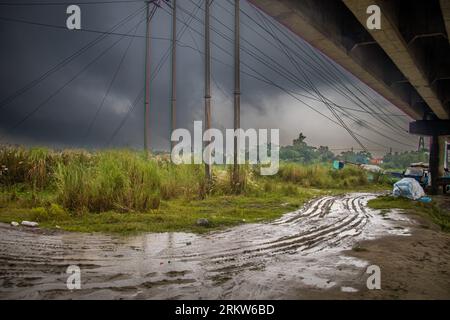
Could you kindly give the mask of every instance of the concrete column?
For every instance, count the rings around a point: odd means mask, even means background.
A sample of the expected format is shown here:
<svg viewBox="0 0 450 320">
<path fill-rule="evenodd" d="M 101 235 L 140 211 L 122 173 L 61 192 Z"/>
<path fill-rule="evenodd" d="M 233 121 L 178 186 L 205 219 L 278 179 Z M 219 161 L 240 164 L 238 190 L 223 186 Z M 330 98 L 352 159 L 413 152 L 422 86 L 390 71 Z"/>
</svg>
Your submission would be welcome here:
<svg viewBox="0 0 450 320">
<path fill-rule="evenodd" d="M 445 136 L 441 136 L 438 138 L 439 150 L 439 158 L 438 156 L 439 162 L 438 169 L 439 177 L 443 177 L 445 174 L 445 169 L 444 171 L 445 166 L 446 156 L 446 138 Z"/>
<path fill-rule="evenodd" d="M 439 173 L 439 137 L 437 136 L 432 136 L 430 140 L 430 155 L 429 166 L 431 177 L 431 194 L 434 195 L 438 194 L 437 177 L 438 179 Z"/>
<path fill-rule="evenodd" d="M 444 176 L 444 170 L 445 152 L 446 152 L 445 148 L 445 144 L 446 138 L 442 136 L 435 136 L 437 135 L 431 137 L 430 152 L 430 162 L 429 160 L 431 179 L 431 194 L 435 195 L 439 193 L 439 187 L 437 184 L 437 179 Z"/>
</svg>

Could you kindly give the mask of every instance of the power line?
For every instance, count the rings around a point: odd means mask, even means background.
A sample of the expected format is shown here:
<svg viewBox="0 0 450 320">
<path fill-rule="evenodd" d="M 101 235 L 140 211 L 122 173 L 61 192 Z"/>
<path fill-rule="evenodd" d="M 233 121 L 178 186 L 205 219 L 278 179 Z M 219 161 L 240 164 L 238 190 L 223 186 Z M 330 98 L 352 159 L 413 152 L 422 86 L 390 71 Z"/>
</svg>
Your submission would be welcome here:
<svg viewBox="0 0 450 320">
<path fill-rule="evenodd" d="M 160 60 L 155 69 L 155 71 L 151 80 L 153 81 L 159 73 L 167 60 L 170 54 L 171 49 L 170 45 L 167 50 L 165 52 L 162 59 Z M 177 33 L 177 39 L 182 38 L 189 26 L 198 12 L 198 9 L 189 15 L 190 20 L 186 22 L 182 21 L 184 25 L 183 26 L 181 30 Z M 169 12 L 169 16 L 171 16 L 171 12 Z M 166 13 L 168 12 L 164 10 Z"/>
<path fill-rule="evenodd" d="M 134 101 L 130 106 L 125 116 L 122 120 L 119 125 L 114 131 L 108 141 L 107 145 L 109 146 L 116 137 L 123 127 L 127 121 L 134 110 L 136 106 L 142 99 L 144 97 L 145 87 L 144 88 L 143 87 Z"/>
<path fill-rule="evenodd" d="M 284 74 L 281 74 L 282 76 L 295 85 L 297 85 L 304 82 L 300 79 L 297 76 L 293 75 L 291 71 L 286 69 L 276 61 L 269 56 L 268 56 L 258 48 L 249 42 L 244 39 L 243 40 L 254 48 L 264 56 L 274 63 L 275 67 L 274 68 L 271 64 L 257 56 L 254 52 L 250 51 L 243 47 L 244 52 L 245 52 L 259 61 L 276 73 L 280 74 L 280 70 L 284 70 Z M 214 30 L 217 33 L 227 40 L 230 41 L 232 40 L 218 31 Z M 322 102 L 322 96 L 317 99 L 313 97 L 306 96 L 304 97 Z M 215 19 L 222 25 L 229 30 L 232 31 L 229 27 L 224 24 L 219 20 L 217 18 L 213 17 Z M 333 104 L 334 106 L 341 107 L 335 103 L 331 102 L 329 99 L 325 98 L 328 102 Z M 307 88 L 303 85 L 304 91 L 310 92 Z M 267 32 L 267 28 L 265 28 L 259 24 L 259 26 Z M 197 6 L 192 0 L 189 1 Z M 267 36 L 263 38 L 267 41 Z M 307 87 L 311 87 L 310 86 L 306 84 Z M 289 77 L 286 76 L 288 73 Z M 254 20 L 256 23 L 259 23 Z M 277 49 L 279 49 L 276 45 Z M 307 66 L 310 64 L 306 64 Z M 294 80 L 291 79 L 294 78 Z"/>
<path fill-rule="evenodd" d="M 367 121 L 360 119 L 355 116 L 350 114 L 349 112 L 345 110 L 341 110 L 341 113 L 346 116 L 358 122 L 361 126 L 374 132 L 392 141 L 400 144 L 405 146 L 412 147 L 412 145 L 403 142 L 389 136 L 373 128 L 373 125 L 369 124 Z M 335 112 L 335 111 L 331 110 L 337 119 L 340 119 L 339 115 Z M 331 104 L 329 104 L 325 101 L 324 101 L 329 107 L 330 108 L 334 109 L 335 107 Z M 292 58 L 293 57 L 290 58 L 293 64 L 295 64 Z M 302 75 L 306 78 L 308 78 L 306 74 Z M 340 121 L 342 124 L 343 120 L 342 119 L 338 121 Z M 320 91 L 319 93 L 316 87 L 315 89 L 317 90 L 318 94 L 320 94 Z M 312 86 L 313 84 L 310 80 L 309 82 L 310 82 Z M 272 36 L 274 36 L 274 33 L 272 33 Z"/>
<path fill-rule="evenodd" d="M 144 35 L 129 34 L 116 32 L 111 32 L 99 30 L 84 28 L 80 29 L 70 30 L 65 26 L 56 25 L 50 24 L 31 21 L 19 19 L 3 17 L 0 17 L 0 20 L 10 22 L 20 23 L 24 24 L 33 25 L 50 28 L 58 29 L 72 33 L 92 33 L 104 35 L 122 36 L 132 38 L 146 38 L 146 36 Z M 168 41 L 171 39 L 164 37 L 148 37 L 154 40 L 161 40 Z"/>
<path fill-rule="evenodd" d="M 293 93 L 285 88 L 276 83 L 264 76 L 253 68 L 249 66 L 243 62 L 243 66 L 244 65 L 256 74 L 257 74 L 261 77 L 263 82 L 265 82 L 270 85 L 274 86 L 285 92 L 292 97 L 308 107 L 315 112 L 326 118 L 337 125 L 342 126 L 340 123 L 332 119 L 323 113 L 319 111 L 304 101 L 298 98 L 295 93 Z M 387 147 L 368 138 L 361 135 L 362 134 L 354 133 L 355 135 L 364 139 L 372 143 L 385 147 Z M 227 54 L 230 55 L 230 53 L 218 44 L 213 42 L 214 45 Z M 214 33 L 215 32 L 225 39 L 229 41 L 229 38 L 213 28 Z M 201 36 L 204 36 L 200 32 L 195 29 L 191 27 L 189 28 Z M 279 74 L 279 70 L 273 70 L 276 72 Z M 201 23 L 203 21 L 197 20 Z"/>
<path fill-rule="evenodd" d="M 353 120 L 358 124 L 365 128 L 374 132 L 387 139 L 407 147 L 415 147 L 415 145 L 405 143 L 392 137 L 387 135 L 373 127 L 376 125 L 372 124 L 368 123 L 368 122 L 358 118 L 346 112 L 340 111 L 343 115 L 348 117 Z"/>
<path fill-rule="evenodd" d="M 103 108 L 105 102 L 119 73 L 131 46 L 132 46 L 134 38 L 131 38 L 121 58 L 114 74 L 113 75 L 112 80 L 111 80 L 103 98 L 93 118 L 90 123 L 86 132 L 85 138 L 89 137 L 89 136 L 96 121 L 100 113 Z M 134 32 L 135 33 L 136 33 L 139 27 L 140 23 L 139 23 Z M 148 19 L 151 20 L 155 11 L 153 11 L 151 17 Z"/>
<path fill-rule="evenodd" d="M 362 109 L 367 111 L 368 114 L 375 116 L 377 120 L 391 128 L 398 133 L 404 134 L 406 133 L 398 129 L 396 125 L 388 122 L 377 113 L 368 105 L 357 96 L 353 90 L 350 90 L 343 80 L 344 78 L 351 84 L 364 96 L 369 100 L 374 100 L 368 96 L 365 92 L 355 85 L 350 79 L 337 69 L 336 65 L 328 60 L 326 60 L 324 56 L 318 53 L 308 44 L 307 46 L 312 54 L 312 57 L 306 50 L 306 49 L 299 45 L 298 42 L 287 36 L 285 30 L 281 28 L 253 7 L 257 15 L 268 22 L 269 24 L 273 26 L 287 38 L 309 58 L 311 59 L 311 62 L 307 62 L 302 56 L 293 51 L 292 52 L 305 63 L 305 68 L 311 68 L 315 75 L 319 75 L 323 79 L 331 84 L 336 84 L 331 86 L 333 88 L 339 93 L 357 105 L 364 105 L 367 109 L 363 108 Z M 261 28 L 267 32 L 267 28 L 264 27 L 243 11 L 241 11 L 245 14 Z M 340 84 L 349 94 L 343 91 L 335 85 Z M 340 76 L 333 72 L 330 68 L 340 72 L 341 76 Z M 379 106 L 379 109 L 383 115 L 388 116 Z M 336 83 L 331 80 L 330 73 L 337 82 Z M 352 96 L 356 98 L 359 102 L 355 101 Z M 331 103 L 336 106 L 336 104 L 326 99 Z M 319 60 L 322 64 L 318 64 Z"/>
<path fill-rule="evenodd" d="M 88 30 L 85 32 L 92 32 L 105 34 L 112 35 L 116 35 L 124 37 L 132 37 L 132 39 L 136 37 L 145 38 L 145 36 L 133 35 L 122 34 L 116 33 L 103 33 L 102 31 L 92 30 Z M 250 74 L 250 73 L 242 72 L 245 74 L 252 77 L 271 85 L 273 85 L 278 88 L 281 89 L 282 89 L 282 87 L 277 85 L 272 81 L 266 81 L 267 79 L 266 77 L 266 80 L 259 78 L 259 79 L 253 75 Z M 319 99 L 315 99 L 314 97 L 310 97 L 304 96 L 309 99 L 313 99 L 319 101 L 322 99 L 326 99 L 327 100 L 320 92 L 318 93 Z M 157 69 L 157 73 L 156 71 L 152 80 L 154 79 L 161 69 L 164 62 L 162 63 L 163 64 L 159 63 Z M 290 91 L 284 88 L 285 90 L 282 91 L 289 92 L 290 92 L 292 96 L 304 104 L 307 104 L 294 96 L 296 95 L 294 94 Z M 339 107 L 342 107 L 335 104 L 331 104 L 335 107 L 341 108 Z M 193 19 L 194 19 L 195 15 L 191 15 L 191 23 Z M 326 103 L 330 103 L 330 101 L 325 101 L 323 100 L 322 102 Z M 189 26 L 189 30 L 190 32 L 192 28 L 194 30 L 193 28 Z M 134 107 L 132 104 L 131 108 L 131 112 Z M 253 55 L 249 53 L 250 56 L 254 57 L 254 53 Z M 263 60 L 259 59 L 260 62 L 263 63 Z M 249 67 L 250 70 L 255 71 L 254 69 L 250 68 Z M 334 123 L 339 125 L 337 122 L 333 121 Z M 29 23 L 32 24 L 40 24 L 38 23 Z M 184 27 L 185 25 L 187 30 L 188 26 L 185 24 Z M 332 121 L 328 116 L 327 118 Z M 55 27 L 59 28 L 61 27 L 57 26 Z M 198 49 L 198 47 L 196 51 L 200 51 Z M 128 119 L 128 115 L 125 120 Z M 51 26 L 49 25 L 43 25 L 46 26 Z M 361 110 L 360 112 L 365 112 Z M 308 87 L 310 87 L 308 84 L 307 82 Z M 167 40 L 169 39 L 165 39 L 163 40 Z M 313 87 L 313 91 L 315 91 Z M 140 101 L 140 99 L 136 101 Z M 120 127 L 118 131 L 120 131 Z M 218 33 L 217 31 L 214 32 Z M 160 61 L 164 61 L 164 58 L 163 60 Z M 350 111 L 350 108 L 346 108 L 349 109 Z M 196 30 L 195 31 L 198 33 Z"/>
<path fill-rule="evenodd" d="M 137 3 L 141 3 L 144 1 L 142 0 L 114 0 L 116 1 L 110 0 L 111 1 L 106 0 L 104 1 L 78 1 L 62 2 L 0 2 L 0 6 L 43 6 L 74 5 L 72 4 L 81 5 L 91 5 L 112 4 L 122 4 Z"/>
<path fill-rule="evenodd" d="M 278 50 L 281 50 L 278 46 L 274 44 L 270 41 L 263 35 L 257 30 L 250 25 L 244 22 L 243 21 L 243 25 L 244 25 L 261 37 L 261 38 L 265 40 L 275 48 Z M 364 110 L 355 109 L 335 104 L 333 104 L 340 108 L 351 110 L 357 112 L 370 114 L 373 113 L 377 113 Z M 263 30 L 267 32 L 266 28 L 264 28 L 261 24 L 248 14 L 242 9 L 241 8 L 241 12 L 245 15 L 252 21 L 256 24 Z M 388 114 L 380 113 L 380 115 L 385 115 L 399 117 L 407 117 L 407 115 L 401 114 Z M 231 15 L 233 15 L 228 9 L 223 6 L 218 2 L 217 1 L 217 5 L 225 11 Z M 307 56 L 313 60 L 313 58 L 305 51 L 300 47 L 300 48 Z M 290 50 L 298 57 L 298 53 L 297 53 L 291 49 L 293 48 L 288 47 L 289 51 Z M 305 63 L 306 67 L 310 67 L 310 65 Z M 254 8 L 255 12 L 258 12 L 256 8 Z M 297 42 L 295 46 L 298 46 Z M 314 69 L 315 72 L 318 69 Z M 328 72 L 328 70 L 324 71 Z M 231 3 L 230 1 L 227 2 Z M 318 66 L 322 67 L 321 65 Z"/>
<path fill-rule="evenodd" d="M 145 9 L 145 7 L 142 7 L 129 15 L 120 21 L 116 24 L 107 32 L 101 35 L 88 43 L 80 49 L 75 52 L 61 61 L 45 72 L 40 76 L 27 84 L 0 102 L 0 110 L 13 101 L 18 97 L 22 95 L 46 79 L 51 75 L 58 71 L 76 58 L 81 55 L 104 39 L 109 35 L 109 32 L 113 32 L 123 25 L 130 21 L 137 15 Z"/>
<path fill-rule="evenodd" d="M 272 57 L 263 52 L 257 47 L 247 40 L 248 39 L 242 38 L 243 42 L 250 46 L 254 51 L 248 49 L 247 47 L 243 46 L 241 48 L 243 52 L 254 58 L 265 66 L 269 68 L 275 72 L 279 72 L 279 70 L 283 70 L 286 74 L 282 76 L 296 85 L 304 82 L 293 74 Z M 215 28 L 212 28 L 213 31 L 224 39 L 233 44 L 233 39 Z M 212 18 L 229 31 L 233 32 L 233 30 L 217 18 L 212 15 Z M 203 10 L 201 7 L 191 0 L 188 0 L 193 4 Z M 196 19 L 199 23 L 203 24 L 202 20 Z M 185 9 L 181 8 L 182 11 L 187 12 Z M 287 73 L 291 78 L 286 77 Z M 259 56 L 255 53 L 259 53 L 261 56 Z M 260 58 L 263 56 L 264 58 Z"/>
<path fill-rule="evenodd" d="M 145 86 L 139 94 L 132 105 L 130 107 L 125 116 L 119 125 L 114 131 L 108 142 L 109 146 L 115 138 L 120 132 L 135 109 L 136 106 L 143 97 L 145 90 Z M 151 78 L 150 83 L 152 83 L 158 75 L 162 68 L 167 61 L 171 49 L 170 45 L 168 49 L 162 56 L 157 65 L 156 70 L 153 74 Z M 198 9 L 192 12 L 189 18 L 185 21 L 181 21 L 183 22 L 183 26 L 177 34 L 177 39 L 181 38 L 189 27 L 193 20 L 193 16 L 197 15 Z M 179 22 L 180 20 L 178 17 L 177 19 Z M 169 16 L 172 14 L 169 12 Z"/>
<path fill-rule="evenodd" d="M 320 97 L 322 101 L 328 108 L 336 118 L 340 122 L 342 126 L 359 145 L 366 151 L 367 149 L 358 138 L 354 134 L 346 124 L 339 116 L 337 113 L 330 105 L 325 99 L 324 97 L 308 76 L 296 62 L 292 57 L 286 49 L 286 47 L 281 41 L 274 33 L 270 26 L 269 27 L 270 31 L 270 35 L 279 43 L 281 48 L 285 53 L 288 58 L 292 64 L 308 83 L 310 88 Z"/>
<path fill-rule="evenodd" d="M 12 132 L 25 122 L 37 112 L 44 106 L 52 99 L 69 85 L 80 75 L 101 58 L 122 40 L 123 40 L 124 36 L 116 41 L 111 45 L 104 50 L 96 57 L 92 60 L 84 67 L 66 82 L 55 91 L 46 99 L 19 121 L 6 130 L 9 132 Z M 136 28 L 143 21 L 140 21 L 135 27 L 130 30 L 130 32 Z"/>
<path fill-rule="evenodd" d="M 307 55 L 311 60 L 310 62 L 306 62 L 303 57 L 299 55 L 295 51 L 291 51 L 299 58 L 305 62 L 305 67 L 313 70 L 314 74 L 320 73 L 322 78 L 325 76 L 325 78 L 330 79 L 329 75 L 329 68 L 325 68 L 324 66 L 317 63 L 317 59 L 321 60 L 321 61 L 331 65 L 331 67 L 336 69 L 336 66 L 332 63 L 328 62 L 328 60 L 324 61 L 323 57 L 317 53 L 313 49 L 309 44 L 308 46 L 313 54 L 316 58 L 312 57 L 307 51 L 298 44 L 298 41 L 294 41 L 285 34 L 284 29 L 280 31 L 278 26 L 274 24 L 271 20 L 263 16 L 264 19 L 268 20 L 268 22 L 274 26 L 300 49 L 303 53 Z M 278 47 L 271 42 L 257 30 L 249 25 L 244 23 L 248 27 L 257 34 L 263 39 L 276 48 L 279 49 Z M 247 16 L 251 20 L 256 24 L 263 30 L 267 32 L 267 28 L 263 26 L 257 21 L 243 10 L 241 8 L 241 12 Z M 334 87 L 337 91 L 350 100 L 356 102 L 350 96 L 341 90 L 336 87 Z M 365 110 L 366 113 L 374 115 L 379 115 L 371 109 L 368 105 L 363 102 L 371 111 Z M 398 130 L 395 126 L 388 124 L 388 126 L 392 128 L 400 134 L 406 133 Z M 217 5 L 226 11 L 232 16 L 232 13 L 219 4 Z M 327 101 L 340 108 L 343 107 L 332 102 L 327 99 Z M 355 95 L 352 91 L 345 87 L 350 93 L 350 94 Z M 255 12 L 259 15 L 259 11 L 254 7 Z M 317 67 L 324 70 L 323 72 L 317 69 Z M 389 116 L 383 111 L 381 112 L 386 116 Z M 360 92 L 364 95 L 366 95 L 365 92 Z M 339 77 L 337 77 L 339 83 L 340 82 Z M 288 50 L 292 50 L 290 46 Z M 381 119 L 382 123 L 385 120 Z M 229 4 L 232 2 L 228 0 Z M 359 97 L 355 96 L 361 101 Z M 300 82 L 302 80 L 296 80 Z"/>
<path fill-rule="evenodd" d="M 309 104 L 302 100 L 297 97 L 296 94 L 269 79 L 244 62 L 241 63 L 246 66 L 246 67 L 256 74 L 258 74 L 260 78 L 257 77 L 244 71 L 241 72 L 253 78 L 255 78 L 267 84 L 275 87 L 283 91 L 296 100 L 300 102 L 312 110 L 330 121 L 336 125 L 341 126 L 341 124 L 315 108 Z M 387 148 L 387 147 L 379 143 L 361 135 L 362 134 L 354 133 L 359 137 L 374 144 L 380 145 L 381 146 Z M 226 54 L 231 55 L 228 51 L 213 41 L 212 40 L 213 45 L 214 45 Z M 203 37 L 203 34 L 197 30 L 191 27 L 188 27 L 193 31 Z M 217 59 L 213 58 L 213 60 L 219 61 L 225 65 L 228 65 Z M 192 49 L 197 51 L 194 47 L 185 46 Z M 179 20 L 180 22 L 184 23 L 183 21 Z M 216 33 L 218 32 L 213 29 Z"/>
<path fill-rule="evenodd" d="M 308 44 L 307 46 L 315 58 L 327 64 L 330 68 L 323 69 L 326 75 L 332 75 L 334 79 L 338 81 L 349 94 L 357 99 L 361 103 L 359 104 L 352 98 L 347 94 L 339 90 L 343 95 L 360 106 L 364 106 L 366 110 L 370 110 L 368 113 L 373 116 L 377 120 L 391 128 L 395 131 L 401 134 L 405 134 L 406 130 L 402 131 L 397 128 L 398 124 L 396 124 L 391 118 L 391 122 L 390 122 L 382 117 L 370 107 L 371 106 L 361 100 L 359 96 L 344 83 L 346 82 L 341 80 L 345 79 L 349 83 L 363 96 L 369 101 L 371 101 L 384 116 L 388 116 L 387 115 L 384 110 L 379 106 L 377 101 L 376 101 L 357 85 L 333 63 L 329 63 L 329 61 L 324 55 L 320 54 L 313 48 Z M 291 37 L 287 36 L 285 30 L 281 28 L 277 25 L 271 20 L 261 14 L 263 18 L 267 20 L 274 26 L 287 38 L 297 46 L 302 52 L 306 54 L 312 59 L 314 59 L 307 53 L 305 49 L 298 45 L 297 41 L 294 41 Z M 253 9 L 257 10 L 256 8 Z"/>
<path fill-rule="evenodd" d="M 365 137 L 363 137 L 366 140 L 371 141 L 369 142 L 379 144 Z M 271 81 L 264 81 L 264 78 L 262 81 L 270 84 L 274 84 L 273 82 L 271 83 Z M 335 114 L 335 116 L 339 119 L 340 119 L 339 115 Z M 219 31 L 213 30 L 220 35 L 221 35 Z M 339 121 L 339 122 L 342 127 L 342 120 Z M 227 39 L 227 37 L 222 35 L 223 38 Z M 366 126 L 367 127 L 370 129 L 374 129 L 373 128 Z M 338 106 L 339 107 L 337 104 L 333 104 L 334 106 Z M 305 102 L 303 101 L 299 101 L 301 102 L 305 104 Z M 199 32 L 194 29 L 192 30 L 196 31 L 197 33 Z M 216 44 L 215 45 L 219 47 L 221 47 Z M 294 96 L 293 97 L 297 99 L 299 99 Z M 332 108 L 330 111 L 334 111 Z M 332 121 L 331 119 L 327 117 L 328 119 Z M 362 137 L 362 136 L 358 134 L 357 135 Z M 251 71 L 254 71 L 256 73 L 254 69 Z M 402 144 L 404 143 L 400 142 L 398 142 Z M 382 146 L 384 145 L 378 144 Z M 317 110 L 313 110 L 316 111 L 317 113 Z M 194 5 L 196 5 L 195 2 Z M 312 107 L 310 106 L 309 106 L 310 108 Z M 306 97 L 309 98 L 311 97 Z M 324 116 L 323 113 L 322 115 Z M 252 69 L 251 67 L 250 69 Z M 261 80 L 260 78 L 259 80 Z M 282 89 L 281 87 L 280 89 Z M 336 124 L 338 124 L 337 122 Z M 377 130 L 376 132 L 378 132 Z M 385 137 L 387 137 L 386 135 Z M 392 140 L 391 138 L 390 140 Z M 201 21 L 200 22 L 201 24 Z"/>
<path fill-rule="evenodd" d="M 332 106 L 342 110 L 345 115 L 350 114 L 344 109 L 348 109 L 357 111 L 361 112 L 361 110 L 357 110 L 350 108 L 343 107 L 338 105 L 322 95 L 322 101 L 324 97 L 326 101 L 323 101 L 324 103 L 332 105 Z M 312 63 L 310 63 L 305 62 L 305 66 L 308 67 L 312 67 L 315 72 L 314 74 L 316 74 L 321 71 L 314 67 Z M 365 127 L 370 130 L 375 132 L 380 135 L 380 132 L 372 128 L 372 126 L 366 125 Z M 345 93 L 340 90 L 336 90 L 339 92 L 343 95 L 350 99 L 354 101 L 354 100 Z M 393 139 L 389 139 L 396 141 L 396 142 L 407 146 L 411 146 L 410 144 L 406 144 L 397 140 Z M 296 63 L 291 56 L 289 58 L 292 64 Z M 325 70 L 324 66 L 320 65 L 321 64 L 314 63 L 317 66 L 324 69 Z M 284 46 L 286 49 L 282 51 L 286 54 L 288 53 L 287 50 L 288 47 Z M 367 123 L 367 121 L 357 118 L 358 121 Z M 259 24 L 260 27 L 268 32 L 266 27 L 262 26 Z M 315 59 L 309 55 L 307 56 L 312 59 L 312 62 L 314 62 Z M 314 53 L 316 57 L 316 58 L 320 58 L 318 54 Z M 268 19 L 264 19 L 269 21 L 270 24 L 275 25 Z M 302 56 L 296 56 L 299 57 L 304 61 Z M 247 15 L 250 18 L 257 23 L 254 19 Z M 399 131 L 399 133 L 404 134 L 404 132 Z M 381 133 L 385 138 L 386 136 L 387 135 L 382 134 Z M 258 15 L 260 13 L 255 10 Z M 338 83 L 342 81 L 338 79 Z M 356 116 L 350 115 L 354 118 Z M 274 35 L 273 31 L 271 35 Z M 304 51 L 303 48 L 299 48 Z M 328 62 L 327 60 L 327 64 L 331 64 Z M 367 112 L 370 113 L 375 113 L 373 112 Z M 263 16 L 263 18 L 267 18 L 265 17 Z M 296 45 L 298 46 L 297 42 Z M 325 69 L 328 70 L 329 68 Z M 337 116 L 339 115 L 334 115 Z"/>
<path fill-rule="evenodd" d="M 326 101 L 324 96 L 320 92 L 305 72 L 303 72 L 296 62 L 289 53 L 286 48 L 281 41 L 277 38 L 273 32 L 273 31 L 269 26 L 271 33 L 272 37 L 280 42 L 280 44 L 283 48 L 286 55 L 287 55 L 291 62 L 308 82 L 310 86 L 317 94 L 321 96 L 323 103 L 327 105 L 327 106 L 333 114 L 355 140 L 361 147 L 365 148 L 367 147 L 361 145 L 360 139 L 355 138 L 353 134 L 348 127 L 341 118 L 336 112 L 331 104 Z M 365 124 L 365 128 L 371 130 L 384 137 L 400 144 L 407 146 L 412 146 L 404 143 L 398 140 L 394 139 L 371 127 L 367 122 L 352 115 L 351 115 L 346 111 L 340 111 L 345 115 L 355 119 L 356 117 L 356 121 L 360 121 Z"/>
</svg>

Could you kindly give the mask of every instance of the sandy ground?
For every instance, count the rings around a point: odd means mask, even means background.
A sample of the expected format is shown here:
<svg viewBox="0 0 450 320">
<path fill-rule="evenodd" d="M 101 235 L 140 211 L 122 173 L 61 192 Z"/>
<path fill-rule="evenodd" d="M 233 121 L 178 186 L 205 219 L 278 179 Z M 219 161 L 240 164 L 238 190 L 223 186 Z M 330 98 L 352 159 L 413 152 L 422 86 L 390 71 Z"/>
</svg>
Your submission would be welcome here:
<svg viewBox="0 0 450 320">
<path fill-rule="evenodd" d="M 365 250 L 356 252 L 352 250 L 345 252 L 346 255 L 367 261 L 371 265 L 378 265 L 381 270 L 381 290 L 368 290 L 365 285 L 368 275 L 364 268 L 356 272 L 355 277 L 344 282 L 346 286 L 358 290 L 357 292 L 343 292 L 336 287 L 325 291 L 315 288 L 301 288 L 293 298 L 316 299 L 427 299 L 450 300 L 450 235 L 438 231 L 419 228 L 414 228 L 410 237 L 403 237 L 391 236 L 375 240 L 361 242 L 359 246 Z"/>
<path fill-rule="evenodd" d="M 0 299 L 305 299 L 401 299 L 405 298 L 448 299 L 450 292 L 450 236 L 437 231 L 425 221 L 419 221 L 393 211 L 387 217 L 367 208 L 366 203 L 375 195 L 365 194 L 353 194 L 345 196 L 326 197 L 312 201 L 300 210 L 286 215 L 272 223 L 244 225 L 224 231 L 201 236 L 181 233 L 148 234 L 125 238 L 98 234 L 79 234 L 26 229 L 0 224 Z M 66 288 L 66 268 L 71 265 L 78 265 L 82 271 L 82 289 L 71 291 Z M 382 272 L 382 290 L 371 291 L 366 288 L 367 266 L 377 264 Z M 364 250 L 354 251 L 355 246 Z"/>
</svg>

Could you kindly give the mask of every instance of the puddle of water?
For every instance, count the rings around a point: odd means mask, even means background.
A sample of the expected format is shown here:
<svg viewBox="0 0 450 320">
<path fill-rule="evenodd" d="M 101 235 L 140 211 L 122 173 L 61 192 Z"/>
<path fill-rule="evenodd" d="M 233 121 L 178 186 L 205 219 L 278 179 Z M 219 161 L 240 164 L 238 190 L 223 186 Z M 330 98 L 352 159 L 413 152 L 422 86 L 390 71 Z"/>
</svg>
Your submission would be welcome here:
<svg viewBox="0 0 450 320">
<path fill-rule="evenodd" d="M 397 229 L 399 222 L 406 222 L 405 217 L 395 212 L 389 214 L 390 220 L 384 220 L 381 214 L 366 208 L 367 201 L 375 196 L 368 194 L 353 194 L 348 196 L 326 197 L 312 201 L 302 209 L 286 215 L 271 223 L 249 224 L 223 231 L 201 236 L 183 233 L 148 234 L 130 237 L 118 237 L 103 235 L 65 234 L 46 236 L 29 233 L 4 225 L 0 225 L 0 298 L 23 298 L 78 299 L 82 298 L 119 299 L 262 299 L 282 298 L 289 291 L 302 287 L 331 288 L 353 277 L 356 270 L 367 266 L 365 262 L 342 255 L 342 251 L 350 249 L 359 241 L 389 235 L 408 235 L 409 229 Z M 67 290 L 65 284 L 67 277 L 65 271 L 68 265 L 78 265 L 82 270 L 82 290 L 72 292 Z"/>
<path fill-rule="evenodd" d="M 358 292 L 358 290 L 352 287 L 341 287 L 341 291 L 343 292 L 350 293 L 354 293 Z"/>
</svg>

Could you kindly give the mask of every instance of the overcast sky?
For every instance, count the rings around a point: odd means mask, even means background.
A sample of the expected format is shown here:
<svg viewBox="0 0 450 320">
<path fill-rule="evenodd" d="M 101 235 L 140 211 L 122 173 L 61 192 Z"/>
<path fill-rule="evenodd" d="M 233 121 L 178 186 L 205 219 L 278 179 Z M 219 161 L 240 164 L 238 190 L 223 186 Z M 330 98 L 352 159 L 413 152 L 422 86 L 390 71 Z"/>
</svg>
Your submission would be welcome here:
<svg viewBox="0 0 450 320">
<path fill-rule="evenodd" d="M 12 143 L 61 147 L 107 147 L 114 133 L 124 123 L 121 129 L 112 141 L 112 146 L 141 148 L 143 144 L 143 125 L 144 103 L 141 98 L 131 113 L 127 112 L 144 87 L 145 24 L 143 11 L 114 32 L 119 33 L 136 33 L 137 37 L 108 36 L 13 100 L 4 100 L 37 79 L 101 35 L 95 33 L 70 31 L 63 29 L 2 20 L 2 18 L 20 20 L 64 27 L 66 23 L 66 5 L 45 6 L 0 6 L 0 100 L 10 102 L 0 107 L 0 134 L 2 143 Z M 277 43 L 261 26 L 264 21 L 246 1 L 242 1 L 242 10 L 259 23 L 242 14 L 242 86 L 242 124 L 244 128 L 280 128 L 281 144 L 289 144 L 302 131 L 307 137 L 307 142 L 313 146 L 326 145 L 337 150 L 359 146 L 353 138 L 342 128 L 311 109 L 333 118 L 326 106 L 318 101 L 300 97 L 309 107 L 285 91 L 309 95 L 294 82 L 287 80 L 283 67 L 299 78 L 303 78 Z M 196 18 L 178 40 L 178 127 L 192 128 L 194 120 L 203 120 L 204 72 L 202 53 L 195 50 L 204 51 L 203 28 L 203 10 L 195 7 L 204 3 L 200 0 L 178 0 L 179 20 L 189 21 L 189 14 L 196 13 Z M 224 38 L 233 39 L 233 6 L 228 0 L 220 0 L 212 3 L 213 104 L 212 109 L 214 128 L 232 128 L 233 104 L 233 43 Z M 385 153 L 391 146 L 395 150 L 413 149 L 417 142 L 417 138 L 406 134 L 408 118 L 404 116 L 391 116 L 402 134 L 362 112 L 349 111 L 355 116 L 371 123 L 378 133 L 364 129 L 356 119 L 343 118 L 352 130 L 366 138 L 361 140 L 366 147 L 378 154 Z M 156 76 L 151 87 L 151 144 L 154 149 L 168 149 L 170 130 L 170 58 Z M 106 31 L 132 13 L 143 7 L 143 3 L 80 5 L 82 12 L 82 29 Z M 323 61 L 300 52 L 301 47 L 309 53 L 310 47 L 299 38 L 289 35 L 296 43 L 277 32 L 277 37 L 298 53 L 296 60 L 324 96 L 336 103 L 354 109 L 360 108 L 337 92 L 335 87 L 342 84 L 323 80 L 310 69 L 309 65 Z M 165 52 L 170 48 L 171 18 L 168 6 L 159 8 L 151 22 L 152 36 L 151 64 L 154 73 Z M 357 86 L 374 99 L 386 113 L 400 115 L 401 112 L 347 73 L 344 86 Z M 251 49 L 259 57 L 280 64 L 276 71 L 247 53 Z M 277 85 L 270 85 L 246 75 L 256 72 Z M 102 108 L 99 107 L 116 72 L 117 76 Z M 89 135 L 88 129 L 99 109 L 98 116 Z M 124 56 L 123 64 L 117 72 L 118 64 Z M 183 23 L 179 21 L 177 29 L 182 30 Z M 383 136 L 392 137 L 396 142 Z"/>
</svg>

